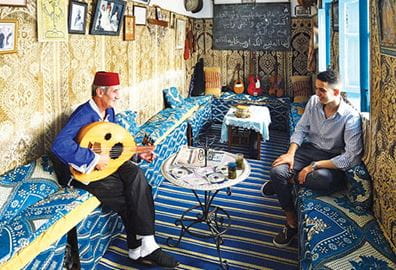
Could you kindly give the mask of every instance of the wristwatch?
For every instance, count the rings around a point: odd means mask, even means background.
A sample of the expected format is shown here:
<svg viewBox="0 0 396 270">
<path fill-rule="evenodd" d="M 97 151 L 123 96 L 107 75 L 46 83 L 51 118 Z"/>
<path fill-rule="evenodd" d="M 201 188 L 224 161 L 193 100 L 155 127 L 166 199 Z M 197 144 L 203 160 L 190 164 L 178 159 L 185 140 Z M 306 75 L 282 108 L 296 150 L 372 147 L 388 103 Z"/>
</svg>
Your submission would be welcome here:
<svg viewBox="0 0 396 270">
<path fill-rule="evenodd" d="M 318 169 L 318 165 L 317 162 L 314 161 L 310 164 L 313 170 L 317 170 Z"/>
</svg>

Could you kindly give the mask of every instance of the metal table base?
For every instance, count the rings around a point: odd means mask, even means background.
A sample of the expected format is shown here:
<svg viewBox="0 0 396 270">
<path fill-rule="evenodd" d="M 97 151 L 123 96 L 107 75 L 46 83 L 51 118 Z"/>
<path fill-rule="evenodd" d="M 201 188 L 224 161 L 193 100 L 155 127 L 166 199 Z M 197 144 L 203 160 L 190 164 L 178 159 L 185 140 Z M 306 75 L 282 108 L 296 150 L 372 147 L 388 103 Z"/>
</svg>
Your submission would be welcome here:
<svg viewBox="0 0 396 270">
<path fill-rule="evenodd" d="M 213 200 L 217 194 L 219 190 L 213 191 L 205 191 L 203 201 L 198 195 L 195 190 L 192 190 L 199 204 L 191 207 L 183 212 L 180 218 L 175 221 L 175 226 L 181 226 L 180 237 L 176 240 L 172 237 L 167 238 L 167 245 L 174 247 L 179 246 L 181 240 L 186 233 L 199 238 L 214 238 L 221 267 L 223 269 L 228 269 L 228 262 L 222 258 L 220 248 L 224 241 L 222 235 L 231 227 L 231 217 L 223 208 L 212 205 Z M 201 223 L 206 224 L 207 228 L 207 232 L 201 232 L 197 230 L 193 230 L 194 226 Z M 227 188 L 227 194 L 231 195 L 230 188 Z M 192 217 L 191 214 L 195 214 Z"/>
</svg>

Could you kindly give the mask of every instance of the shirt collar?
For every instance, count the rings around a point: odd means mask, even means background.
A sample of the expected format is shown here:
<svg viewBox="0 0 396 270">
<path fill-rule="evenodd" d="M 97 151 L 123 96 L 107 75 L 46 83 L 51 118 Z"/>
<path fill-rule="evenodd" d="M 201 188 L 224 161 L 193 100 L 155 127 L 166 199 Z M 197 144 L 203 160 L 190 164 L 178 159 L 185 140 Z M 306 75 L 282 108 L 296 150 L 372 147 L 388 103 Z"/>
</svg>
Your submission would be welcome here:
<svg viewBox="0 0 396 270">
<path fill-rule="evenodd" d="M 341 97 L 339 106 L 336 113 L 337 113 L 341 116 L 343 116 L 348 113 L 348 106 L 347 104 L 342 97 Z M 317 96 L 317 102 L 316 106 L 324 113 L 323 105 L 319 102 L 319 98 Z"/>
<path fill-rule="evenodd" d="M 341 98 L 338 110 L 337 109 L 338 114 L 340 114 L 342 116 L 346 115 L 348 112 L 348 106 L 346 102 L 345 102 L 343 97 L 341 97 Z"/>
<path fill-rule="evenodd" d="M 108 117 L 107 111 L 106 109 L 105 117 L 106 118 L 102 119 L 102 116 L 99 109 L 97 105 L 93 99 L 90 99 L 89 102 L 89 104 L 93 110 L 97 113 L 100 119 L 100 120 L 105 121 L 106 121 Z"/>
</svg>

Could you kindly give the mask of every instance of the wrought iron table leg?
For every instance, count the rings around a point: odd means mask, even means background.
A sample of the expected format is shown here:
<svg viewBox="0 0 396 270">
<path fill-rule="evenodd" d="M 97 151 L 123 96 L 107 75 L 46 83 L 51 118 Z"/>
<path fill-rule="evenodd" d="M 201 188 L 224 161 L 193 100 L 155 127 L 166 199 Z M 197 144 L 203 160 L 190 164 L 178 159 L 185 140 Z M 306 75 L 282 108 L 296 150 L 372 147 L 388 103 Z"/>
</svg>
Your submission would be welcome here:
<svg viewBox="0 0 396 270">
<path fill-rule="evenodd" d="M 179 246 L 180 243 L 185 233 L 201 238 L 213 238 L 215 242 L 220 264 L 222 269 L 228 269 L 228 264 L 226 260 L 223 260 L 220 248 L 224 241 L 222 235 L 228 230 L 231 225 L 231 217 L 222 207 L 214 206 L 212 204 L 214 198 L 218 192 L 218 190 L 212 194 L 211 191 L 205 191 L 204 201 L 202 201 L 194 190 L 192 190 L 199 204 L 191 207 L 183 212 L 180 218 L 175 221 L 175 226 L 181 226 L 180 237 L 176 240 L 172 237 L 167 238 L 167 245 L 174 247 Z M 201 223 L 205 223 L 208 227 L 208 233 L 198 233 L 191 230 L 195 225 Z M 199 210 L 199 212 L 195 214 L 195 217 L 189 217 L 188 214 L 194 212 L 194 210 Z"/>
</svg>

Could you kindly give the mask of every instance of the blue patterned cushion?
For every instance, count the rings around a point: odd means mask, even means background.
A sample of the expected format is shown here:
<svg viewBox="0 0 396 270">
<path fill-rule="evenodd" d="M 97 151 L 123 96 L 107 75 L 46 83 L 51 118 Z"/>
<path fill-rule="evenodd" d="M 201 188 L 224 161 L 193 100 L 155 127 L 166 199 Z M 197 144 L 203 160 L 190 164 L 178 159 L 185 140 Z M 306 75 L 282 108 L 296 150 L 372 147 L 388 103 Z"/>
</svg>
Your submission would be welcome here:
<svg viewBox="0 0 396 270">
<path fill-rule="evenodd" d="M 139 127 L 137 123 L 136 122 L 137 113 L 133 111 L 123 111 L 125 112 L 117 113 L 116 116 L 116 123 L 120 125 L 129 131 L 134 137 L 139 130 Z"/>
<path fill-rule="evenodd" d="M 23 257 L 13 257 L 26 248 L 30 248 L 30 250 L 39 253 L 40 251 L 37 247 L 42 248 L 48 248 L 47 243 L 52 243 L 65 234 L 76 224 L 81 220 L 81 212 L 84 211 L 84 215 L 88 215 L 91 210 L 90 208 L 99 205 L 99 201 L 88 192 L 84 190 L 65 188 L 49 195 L 45 198 L 19 212 L 19 214 L 10 221 L 0 221 L 0 264 L 10 261 L 18 265 L 26 263 Z M 49 238 L 43 241 L 40 247 L 35 241 L 38 237 Z M 83 203 L 89 199 L 93 202 L 87 206 Z M 30 244 L 35 244 L 36 248 L 30 247 Z M 65 221 L 66 218 L 70 220 Z"/>
<path fill-rule="evenodd" d="M 290 113 L 289 121 L 290 123 L 290 133 L 291 135 L 294 131 L 294 130 L 304 111 L 306 103 L 299 103 L 293 102 L 292 104 L 291 102 Z"/>
<path fill-rule="evenodd" d="M 185 104 L 182 107 L 173 109 L 169 108 L 162 110 L 151 118 L 145 123 L 141 126 L 139 131 L 136 135 L 135 139 L 137 143 L 141 143 L 145 135 L 149 135 L 156 145 L 158 139 L 163 138 L 164 134 L 165 135 L 178 125 L 195 109 L 196 105 L 192 104 Z"/>
<path fill-rule="evenodd" d="M 195 97 L 189 97 L 184 99 L 184 103 L 192 103 L 200 106 L 209 103 L 214 98 L 211 96 L 197 96 Z"/>
<path fill-rule="evenodd" d="M 172 108 L 177 108 L 183 105 L 184 98 L 182 97 L 176 87 L 171 87 L 168 89 L 164 89 L 163 91 L 165 95 L 166 103 Z"/>
<path fill-rule="evenodd" d="M 6 220 L 10 220 L 16 216 L 25 209 L 31 205 L 34 204 L 60 189 L 52 164 L 47 156 L 43 156 L 38 159 L 27 164 L 18 167 L 0 176 L 0 189 L 1 193 L 0 200 L 0 221 Z"/>
<path fill-rule="evenodd" d="M 300 188 L 298 197 L 299 245 L 300 269 L 394 269 L 396 257 L 387 241 L 381 231 L 371 211 L 361 209 L 350 202 L 347 196 L 347 191 L 338 192 L 328 196 L 319 196 L 318 193 L 306 188 Z"/>
<path fill-rule="evenodd" d="M 348 189 L 347 195 L 351 203 L 363 209 L 371 209 L 372 203 L 372 183 L 371 178 L 364 163 L 362 161 L 361 163 L 346 171 L 347 187 L 347 191 Z"/>
</svg>

